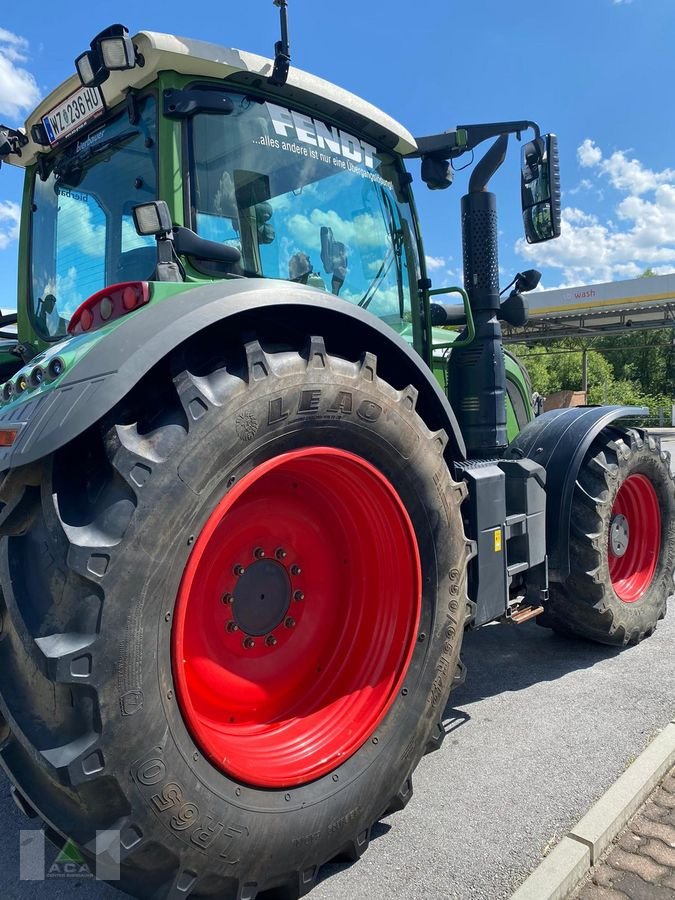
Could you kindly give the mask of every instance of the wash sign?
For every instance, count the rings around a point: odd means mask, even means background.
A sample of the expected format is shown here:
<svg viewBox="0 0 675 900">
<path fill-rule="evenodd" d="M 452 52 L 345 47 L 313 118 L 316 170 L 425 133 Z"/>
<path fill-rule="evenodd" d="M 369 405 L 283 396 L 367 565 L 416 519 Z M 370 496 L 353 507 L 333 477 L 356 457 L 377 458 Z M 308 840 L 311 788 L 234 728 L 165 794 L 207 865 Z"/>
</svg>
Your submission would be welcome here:
<svg viewBox="0 0 675 900">
<path fill-rule="evenodd" d="M 285 140 L 295 140 L 318 150 L 340 156 L 355 164 L 362 164 L 371 169 L 374 165 L 375 147 L 335 127 L 330 126 L 305 114 L 296 112 L 270 103 L 265 103 L 276 134 Z"/>
</svg>

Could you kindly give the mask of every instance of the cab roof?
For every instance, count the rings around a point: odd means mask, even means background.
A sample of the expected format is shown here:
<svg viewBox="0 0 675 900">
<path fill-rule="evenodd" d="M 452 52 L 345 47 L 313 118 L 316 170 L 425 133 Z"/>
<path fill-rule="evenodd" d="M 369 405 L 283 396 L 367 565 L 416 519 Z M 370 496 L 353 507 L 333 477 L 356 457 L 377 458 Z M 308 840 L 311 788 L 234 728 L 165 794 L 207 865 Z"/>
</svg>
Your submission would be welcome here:
<svg viewBox="0 0 675 900">
<path fill-rule="evenodd" d="M 142 30 L 133 39 L 146 63 L 131 70 L 112 72 L 101 88 L 106 106 L 111 107 L 122 101 L 128 88 L 139 89 L 154 81 L 160 72 L 167 71 L 198 77 L 216 77 L 232 87 L 240 86 L 249 90 L 260 90 L 288 105 L 299 104 L 323 117 L 334 120 L 346 130 L 364 134 L 377 146 L 404 154 L 414 153 L 416 149 L 415 139 L 402 125 L 367 101 L 331 83 L 291 66 L 286 85 L 277 88 L 266 81 L 273 69 L 273 60 L 237 49 L 224 47 L 208 42 Z M 30 138 L 31 127 L 81 86 L 78 75 L 74 74 L 49 94 L 26 120 L 26 133 L 30 140 L 22 150 L 21 157 L 13 156 L 11 163 L 24 167 L 35 162 L 39 153 L 46 150 Z"/>
</svg>

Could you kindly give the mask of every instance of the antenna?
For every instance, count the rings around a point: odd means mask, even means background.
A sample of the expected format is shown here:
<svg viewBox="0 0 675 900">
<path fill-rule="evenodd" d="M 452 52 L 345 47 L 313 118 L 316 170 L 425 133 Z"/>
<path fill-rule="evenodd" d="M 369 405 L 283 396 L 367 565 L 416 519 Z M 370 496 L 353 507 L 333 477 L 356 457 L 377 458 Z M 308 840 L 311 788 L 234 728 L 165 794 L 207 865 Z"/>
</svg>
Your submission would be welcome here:
<svg viewBox="0 0 675 900">
<path fill-rule="evenodd" d="M 273 4 L 279 8 L 280 12 L 280 17 L 281 39 L 275 43 L 275 58 L 273 71 L 268 80 L 269 83 L 276 86 L 281 86 L 285 85 L 287 80 L 290 62 L 290 51 L 288 37 L 287 0 L 273 0 Z"/>
</svg>

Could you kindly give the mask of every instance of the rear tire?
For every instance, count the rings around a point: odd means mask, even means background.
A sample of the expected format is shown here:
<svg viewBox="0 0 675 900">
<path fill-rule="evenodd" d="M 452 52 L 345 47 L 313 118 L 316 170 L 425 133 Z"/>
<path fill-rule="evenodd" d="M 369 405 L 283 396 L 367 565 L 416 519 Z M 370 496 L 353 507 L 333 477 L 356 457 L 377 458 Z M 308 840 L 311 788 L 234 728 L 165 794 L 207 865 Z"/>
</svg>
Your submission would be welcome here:
<svg viewBox="0 0 675 900">
<path fill-rule="evenodd" d="M 321 338 L 310 338 L 304 349 L 264 348 L 256 339 L 227 353 L 195 343 L 146 380 L 104 423 L 45 461 L 43 482 L 26 530 L 2 540 L 3 631 L 0 640 L 0 707 L 5 720 L 0 756 L 4 769 L 52 832 L 73 840 L 93 867 L 97 831 L 120 832 L 121 864 L 119 887 L 139 897 L 244 900 L 273 889 L 290 898 L 311 890 L 321 865 L 340 854 L 356 860 L 368 846 L 371 826 L 385 813 L 404 807 L 412 793 L 412 771 L 443 734 L 439 722 L 455 674 L 466 615 L 466 546 L 459 512 L 466 488 L 452 481 L 444 457 L 446 433 L 429 431 L 415 410 L 415 388 L 395 389 L 378 377 L 371 353 L 355 362 L 329 355 Z M 304 668 L 294 696 L 282 665 L 266 683 L 256 681 L 277 650 L 311 630 L 315 589 L 308 588 L 294 634 L 285 630 L 285 600 L 232 617 L 220 585 L 203 603 L 221 569 L 231 579 L 231 559 L 217 549 L 245 526 L 261 530 L 246 566 L 262 559 L 256 551 L 293 546 L 294 530 L 274 497 L 281 476 L 290 484 L 315 481 L 317 504 L 305 503 L 308 573 L 321 548 L 321 528 L 330 530 L 330 547 L 351 548 L 358 571 L 340 595 L 354 639 L 349 650 L 332 618 L 340 658 L 331 658 L 324 628 L 319 630 L 318 651 L 341 677 L 314 684 Z M 213 743 L 207 733 L 221 694 L 204 705 L 210 679 L 190 683 L 179 670 L 185 659 L 207 657 L 211 640 L 236 638 L 220 661 L 228 670 L 230 697 L 245 697 L 252 731 L 279 729 L 280 716 L 303 718 L 305 700 L 319 715 L 319 731 L 304 734 L 305 744 L 319 746 L 322 727 L 329 738 L 318 754 L 305 753 L 302 730 L 246 757 L 246 725 L 237 732 L 238 745 Z M 209 557 L 207 532 L 239 488 L 261 512 L 225 528 Z M 321 703 L 332 703 L 343 721 L 367 724 L 355 742 L 322 711 Z M 253 637 L 257 666 L 242 662 L 242 632 L 228 633 L 230 618 Z M 338 487 L 352 472 L 363 495 L 377 482 L 372 504 Z M 362 703 L 354 714 L 340 693 L 372 694 L 374 714 Z M 279 555 L 274 574 L 284 585 L 294 574 Z M 337 569 L 324 582 L 330 616 L 339 601 L 329 594 Z M 276 706 L 256 699 L 262 690 L 278 694 Z M 368 611 L 358 584 L 367 585 L 375 615 Z M 308 651 L 305 646 L 292 657 L 305 667 Z M 206 558 L 201 580 L 185 587 Z M 236 727 L 222 718 L 214 731 Z M 276 634 L 280 647 L 264 642 Z M 275 754 L 287 765 L 275 769 Z M 269 469 L 278 482 L 265 481 Z"/>
<path fill-rule="evenodd" d="M 551 581 L 549 600 L 537 623 L 563 634 L 580 636 L 605 644 L 617 645 L 634 644 L 653 633 L 659 620 L 665 616 L 667 603 L 674 590 L 673 575 L 675 568 L 675 483 L 669 467 L 669 455 L 660 452 L 654 440 L 635 431 L 611 427 L 603 430 L 593 443 L 582 464 L 574 490 L 571 520 L 570 551 L 571 573 L 562 583 Z"/>
</svg>

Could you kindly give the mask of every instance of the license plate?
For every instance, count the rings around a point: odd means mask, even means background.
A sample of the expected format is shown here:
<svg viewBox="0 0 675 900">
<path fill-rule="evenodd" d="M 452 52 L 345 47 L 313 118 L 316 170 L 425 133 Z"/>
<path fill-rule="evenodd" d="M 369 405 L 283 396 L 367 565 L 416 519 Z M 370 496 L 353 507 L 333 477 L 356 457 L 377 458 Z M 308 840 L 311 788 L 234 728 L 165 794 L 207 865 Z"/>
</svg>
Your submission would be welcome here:
<svg viewBox="0 0 675 900">
<path fill-rule="evenodd" d="M 50 144 L 54 145 L 83 127 L 89 122 L 104 112 L 104 104 L 99 87 L 82 87 L 43 117 L 42 121 Z"/>
</svg>

